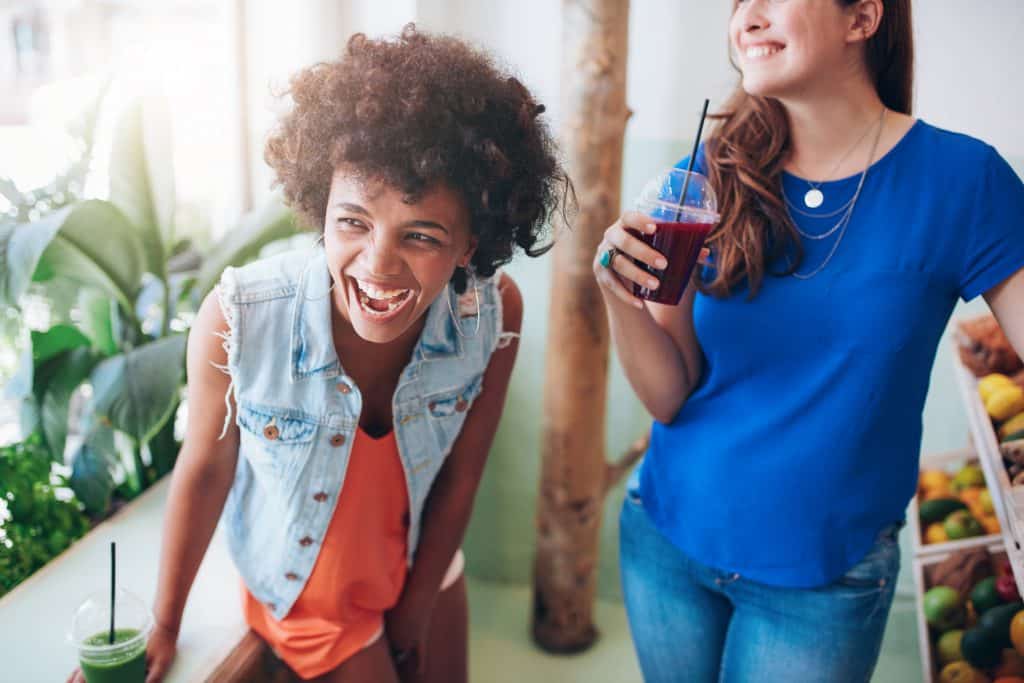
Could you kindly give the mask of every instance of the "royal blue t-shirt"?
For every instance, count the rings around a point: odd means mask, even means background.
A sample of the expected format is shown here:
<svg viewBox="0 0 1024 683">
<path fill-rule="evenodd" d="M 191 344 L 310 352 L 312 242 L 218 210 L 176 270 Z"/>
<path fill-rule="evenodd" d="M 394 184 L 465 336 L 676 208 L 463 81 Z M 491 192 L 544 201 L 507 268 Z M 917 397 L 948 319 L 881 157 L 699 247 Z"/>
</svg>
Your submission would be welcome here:
<svg viewBox="0 0 1024 683">
<path fill-rule="evenodd" d="M 694 304 L 694 325 L 705 359 L 699 383 L 670 425 L 656 423 L 640 477 L 640 493 L 653 522 L 681 551 L 704 564 L 774 586 L 809 587 L 831 583 L 864 557 L 883 526 L 901 519 L 916 486 L 924 404 L 938 344 L 958 297 L 968 300 L 992 288 L 1024 266 L 1024 184 L 993 148 L 968 136 L 945 131 L 918 121 L 898 144 L 870 167 L 845 234 L 828 264 L 810 280 L 766 275 L 760 294 L 750 302 L 746 289 L 720 300 L 699 293 Z M 784 192 L 799 209 L 816 214 L 831 213 L 853 197 L 860 175 L 822 185 L 826 203 L 813 211 L 802 204 L 808 182 L 785 173 Z M 840 231 L 823 240 L 801 239 L 806 254 L 799 273 L 811 273 L 834 247 Z M 838 216 L 817 221 L 790 211 L 802 231 L 820 236 L 837 223 Z"/>
</svg>

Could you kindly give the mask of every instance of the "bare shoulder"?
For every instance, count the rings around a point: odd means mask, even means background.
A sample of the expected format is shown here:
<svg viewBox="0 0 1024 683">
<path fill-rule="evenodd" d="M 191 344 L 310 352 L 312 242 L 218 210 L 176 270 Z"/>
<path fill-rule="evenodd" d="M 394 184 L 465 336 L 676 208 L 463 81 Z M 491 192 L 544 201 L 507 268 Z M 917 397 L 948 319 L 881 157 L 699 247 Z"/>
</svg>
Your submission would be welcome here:
<svg viewBox="0 0 1024 683">
<path fill-rule="evenodd" d="M 523 301 L 521 293 L 513 278 L 502 271 L 498 286 L 502 301 L 503 327 L 504 332 L 517 332 L 521 331 L 523 312 Z"/>
<path fill-rule="evenodd" d="M 201 360 L 214 363 L 222 366 L 227 364 L 227 354 L 224 341 L 230 334 L 230 327 L 222 309 L 219 298 L 219 288 L 214 288 L 206 296 L 201 304 L 190 330 L 188 348 L 190 367 L 193 360 Z"/>
</svg>

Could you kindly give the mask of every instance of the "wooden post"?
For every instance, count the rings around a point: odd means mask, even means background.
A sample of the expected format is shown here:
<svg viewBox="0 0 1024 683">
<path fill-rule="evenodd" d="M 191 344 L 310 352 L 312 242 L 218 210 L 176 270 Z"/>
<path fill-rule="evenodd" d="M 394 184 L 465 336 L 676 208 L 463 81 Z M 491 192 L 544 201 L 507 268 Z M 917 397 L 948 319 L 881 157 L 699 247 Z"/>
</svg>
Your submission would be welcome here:
<svg viewBox="0 0 1024 683">
<path fill-rule="evenodd" d="M 606 314 L 590 265 L 605 228 L 617 219 L 619 213 L 624 130 L 630 114 L 625 101 L 629 0 L 563 0 L 562 117 L 561 139 L 569 173 L 575 186 L 580 208 L 573 225 L 560 229 L 554 254 L 545 390 L 541 480 L 538 503 L 538 541 L 534 568 L 533 637 L 544 650 L 566 653 L 587 649 L 598 637 L 592 618 L 602 509 L 607 488 L 627 469 L 622 462 L 610 467 L 605 458 L 605 417 L 609 338 Z"/>
</svg>

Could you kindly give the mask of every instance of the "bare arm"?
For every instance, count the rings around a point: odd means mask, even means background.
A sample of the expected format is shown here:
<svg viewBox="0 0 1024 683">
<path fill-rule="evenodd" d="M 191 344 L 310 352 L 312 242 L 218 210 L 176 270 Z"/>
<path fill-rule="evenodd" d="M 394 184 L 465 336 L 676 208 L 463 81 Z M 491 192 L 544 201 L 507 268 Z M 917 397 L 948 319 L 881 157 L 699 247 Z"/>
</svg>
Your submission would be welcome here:
<svg viewBox="0 0 1024 683">
<path fill-rule="evenodd" d="M 986 300 L 1011 344 L 1019 356 L 1024 358 L 1024 267 L 1001 283 L 984 294 Z"/>
<path fill-rule="evenodd" d="M 474 403 L 451 451 L 432 486 L 423 513 L 422 531 L 414 563 L 398 603 L 389 616 L 400 615 L 398 621 L 409 615 L 417 615 L 422 618 L 430 613 L 447 569 L 461 543 L 470 518 L 474 499 L 503 409 L 508 387 L 518 348 L 518 341 L 514 339 L 512 343 L 494 352 L 483 378 L 483 390 Z M 521 327 L 523 305 L 520 292 L 511 278 L 503 275 L 500 287 L 502 294 L 504 331 L 518 333 Z M 395 649 L 407 649 L 421 644 L 416 642 L 403 642 L 422 634 L 410 633 L 414 628 L 401 624 L 396 627 L 401 633 L 394 633 L 389 623 L 389 636 Z"/>
<path fill-rule="evenodd" d="M 151 669 L 162 667 L 157 676 L 146 680 L 159 680 L 173 656 L 173 641 L 177 635 L 188 594 L 212 536 L 233 480 L 238 451 L 238 428 L 232 423 L 223 438 L 219 438 L 226 415 L 225 396 L 229 387 L 229 377 L 210 363 L 225 365 L 227 360 L 221 340 L 214 334 L 228 329 L 214 291 L 203 301 L 189 337 L 187 356 L 188 382 L 188 420 L 185 440 L 174 469 L 164 521 L 158 586 L 154 609 L 157 627 L 172 644 L 170 655 L 150 651 Z"/>
<path fill-rule="evenodd" d="M 630 384 L 650 414 L 664 424 L 672 421 L 695 386 L 702 370 L 702 355 L 693 325 L 693 306 L 696 290 L 691 282 L 678 306 L 668 306 L 641 301 L 631 294 L 633 281 L 649 286 L 652 276 L 637 267 L 625 255 L 616 256 L 609 269 L 600 265 L 600 257 L 609 246 L 615 246 L 624 253 L 655 267 L 662 258 L 660 254 L 627 232 L 626 227 L 645 232 L 651 232 L 650 219 L 640 213 L 628 212 L 607 229 L 594 261 L 593 268 L 605 302 L 615 349 Z"/>
</svg>

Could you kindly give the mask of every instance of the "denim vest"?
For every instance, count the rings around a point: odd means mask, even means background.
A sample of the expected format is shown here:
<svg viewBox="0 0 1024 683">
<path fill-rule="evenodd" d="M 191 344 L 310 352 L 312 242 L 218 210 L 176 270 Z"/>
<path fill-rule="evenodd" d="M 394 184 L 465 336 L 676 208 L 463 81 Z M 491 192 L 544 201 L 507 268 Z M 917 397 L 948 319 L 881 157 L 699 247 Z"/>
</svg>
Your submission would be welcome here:
<svg viewBox="0 0 1024 683">
<path fill-rule="evenodd" d="M 232 556 L 249 591 L 280 619 L 287 615 L 310 575 L 342 489 L 362 405 L 361 393 L 337 357 L 332 337 L 330 279 L 322 249 L 289 252 L 225 271 L 220 282 L 221 306 L 230 329 L 225 338 L 231 387 L 237 408 L 235 420 L 240 430 L 239 459 L 222 518 Z M 458 298 L 450 287 L 428 308 L 424 327 L 392 399 L 393 425 L 405 478 L 410 509 L 406 559 L 411 566 L 420 534 L 422 510 L 432 484 L 461 429 L 469 408 L 481 391 L 484 372 L 501 337 L 501 301 L 494 276 Z M 464 337 L 457 332 L 452 311 L 458 311 Z"/>
</svg>

